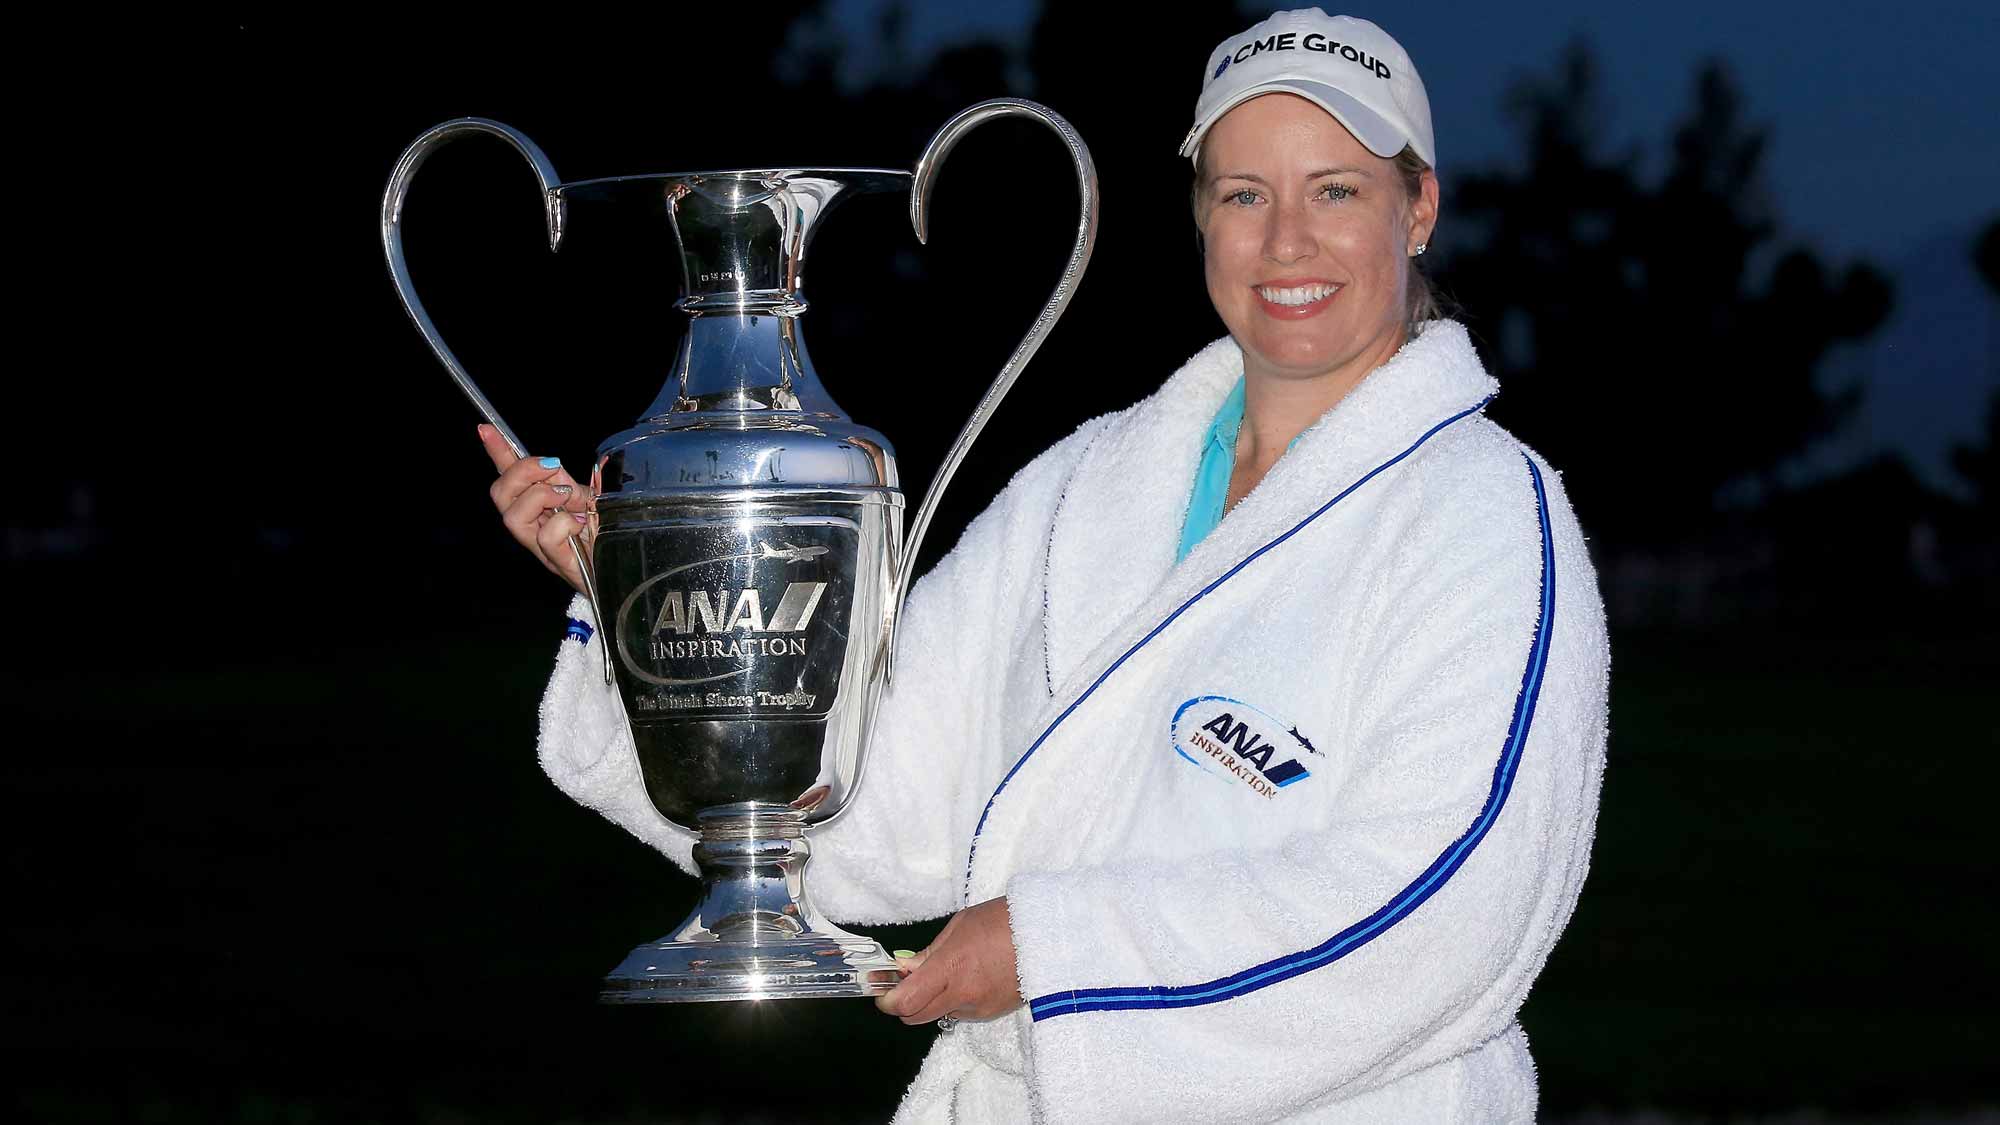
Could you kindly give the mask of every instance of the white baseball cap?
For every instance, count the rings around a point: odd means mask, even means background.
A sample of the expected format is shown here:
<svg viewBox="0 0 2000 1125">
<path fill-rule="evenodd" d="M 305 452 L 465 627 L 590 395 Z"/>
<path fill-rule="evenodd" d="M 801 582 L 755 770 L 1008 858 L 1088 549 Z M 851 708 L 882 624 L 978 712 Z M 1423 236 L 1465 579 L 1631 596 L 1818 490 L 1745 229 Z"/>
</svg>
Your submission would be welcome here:
<svg viewBox="0 0 2000 1125">
<path fill-rule="evenodd" d="M 1315 103 L 1342 123 L 1355 138 L 1376 155 L 1393 159 L 1406 144 L 1435 169 L 1437 164 L 1427 92 L 1404 48 L 1377 25 L 1362 18 L 1326 15 L 1318 8 L 1279 12 L 1221 43 L 1210 57 L 1193 127 L 1179 150 L 1182 156 L 1196 157 L 1204 134 L 1229 110 L 1253 97 L 1272 92 L 1294 93 Z"/>
</svg>

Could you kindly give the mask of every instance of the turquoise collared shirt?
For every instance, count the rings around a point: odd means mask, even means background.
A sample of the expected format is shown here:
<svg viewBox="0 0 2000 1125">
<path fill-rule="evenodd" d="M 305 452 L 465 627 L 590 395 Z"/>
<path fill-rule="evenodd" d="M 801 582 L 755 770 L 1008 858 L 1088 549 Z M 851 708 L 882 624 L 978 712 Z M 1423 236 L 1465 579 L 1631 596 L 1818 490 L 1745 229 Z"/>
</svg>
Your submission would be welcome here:
<svg viewBox="0 0 2000 1125">
<path fill-rule="evenodd" d="M 1240 376 L 1219 409 L 1204 439 L 1203 454 L 1197 469 L 1175 562 L 1181 561 L 1219 524 L 1224 515 L 1230 479 L 1233 473 L 1235 449 L 1245 410 L 1245 380 Z M 1298 442 L 1296 436 L 1287 447 L 1288 452 Z"/>
</svg>

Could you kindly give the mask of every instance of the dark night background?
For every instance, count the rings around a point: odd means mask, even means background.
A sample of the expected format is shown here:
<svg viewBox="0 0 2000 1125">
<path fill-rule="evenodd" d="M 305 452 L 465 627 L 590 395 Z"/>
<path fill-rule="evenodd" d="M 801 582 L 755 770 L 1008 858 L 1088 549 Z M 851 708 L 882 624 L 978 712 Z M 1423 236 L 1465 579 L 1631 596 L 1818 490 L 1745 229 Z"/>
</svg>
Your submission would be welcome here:
<svg viewBox="0 0 2000 1125">
<path fill-rule="evenodd" d="M 17 119 L 17 353 L 4 415 L 18 480 L 0 548 L 19 638 L 6 684 L 9 943 L 1 957 L 14 1116 L 41 1121 L 673 1121 L 885 1119 L 931 1037 L 853 1002 L 607 1009 L 592 1004 L 600 974 L 688 907 L 693 882 L 546 783 L 534 761 L 535 710 L 567 594 L 507 540 L 489 506 L 475 419 L 396 305 L 380 255 L 376 209 L 394 157 L 425 127 L 461 114 L 499 118 L 539 141 L 564 177 L 771 164 L 907 166 L 950 113 L 987 96 L 1030 95 L 1068 116 L 1094 151 L 1103 182 L 1101 242 L 1075 303 L 957 479 L 924 553 L 931 560 L 1024 460 L 1086 419 L 1140 398 L 1221 329 L 1202 292 L 1178 148 L 1208 49 L 1269 9 L 1006 4 L 963 11 L 838 0 L 629 21 L 592 9 L 525 10 L 484 30 L 252 19 L 145 33 L 68 25 L 17 42 L 50 76 Z M 1549 1120 L 1992 1120 L 1995 918 L 1987 827 L 1995 782 L 2000 381 L 2000 151 L 1986 70 L 2000 27 L 1990 5 L 1866 8 L 1780 4 L 1617 16 L 1577 5 L 1521 14 L 1360 6 L 1411 48 L 1436 106 L 1445 202 L 1430 272 L 1459 303 L 1504 391 L 1493 413 L 1561 469 L 1592 545 L 1614 628 L 1612 739 L 1591 882 L 1525 1012 Z M 918 247 L 896 199 L 851 202 L 814 244 L 806 325 L 817 367 L 846 411 L 894 439 L 913 498 L 1057 275 L 1075 217 L 1061 148 L 1039 127 L 1010 121 L 973 133 L 941 177 L 930 247 Z M 680 327 L 669 235 L 582 211 L 560 256 L 546 253 L 530 172 L 503 144 L 450 145 L 418 177 L 407 217 L 412 274 L 445 335 L 533 450 L 577 464 L 653 399 Z M 891 945 L 920 946 L 928 926 L 875 931 Z"/>
</svg>

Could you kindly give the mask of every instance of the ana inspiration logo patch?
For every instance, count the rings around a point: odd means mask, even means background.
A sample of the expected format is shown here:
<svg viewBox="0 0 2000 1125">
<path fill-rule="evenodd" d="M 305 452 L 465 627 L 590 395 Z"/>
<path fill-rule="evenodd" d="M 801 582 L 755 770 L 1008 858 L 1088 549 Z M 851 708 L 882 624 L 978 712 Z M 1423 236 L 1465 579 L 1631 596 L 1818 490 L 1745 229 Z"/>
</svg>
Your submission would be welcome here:
<svg viewBox="0 0 2000 1125">
<path fill-rule="evenodd" d="M 1322 755 L 1295 725 L 1285 723 L 1251 704 L 1221 695 L 1202 695 L 1183 702 L 1175 712 L 1169 728 L 1174 751 L 1191 765 L 1213 775 L 1234 780 L 1267 799 L 1275 799 L 1280 791 L 1312 776 L 1308 762 Z"/>
</svg>

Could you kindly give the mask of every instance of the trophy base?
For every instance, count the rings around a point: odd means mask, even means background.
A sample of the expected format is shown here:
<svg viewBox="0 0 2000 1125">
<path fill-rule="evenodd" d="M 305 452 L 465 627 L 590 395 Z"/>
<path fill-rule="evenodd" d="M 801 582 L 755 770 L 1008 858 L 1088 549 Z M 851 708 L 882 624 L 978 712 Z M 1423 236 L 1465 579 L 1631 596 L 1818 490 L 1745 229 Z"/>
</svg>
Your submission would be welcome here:
<svg viewBox="0 0 2000 1125">
<path fill-rule="evenodd" d="M 606 978 L 598 1000 L 606 1004 L 663 1003 L 872 996 L 888 992 L 902 979 L 894 960 L 874 939 L 848 933 L 816 914 L 805 894 L 803 875 L 810 851 L 801 814 L 792 809 L 745 805 L 706 810 L 699 815 L 702 837 L 692 853 L 702 879 L 701 901 L 674 933 L 636 948 Z"/>
<path fill-rule="evenodd" d="M 698 1002 L 809 998 L 867 997 L 888 992 L 901 978 L 894 961 L 877 941 L 845 934 L 828 934 L 757 943 L 718 940 L 662 941 L 639 946 L 606 979 L 598 1000 L 612 1004 Z"/>
</svg>

